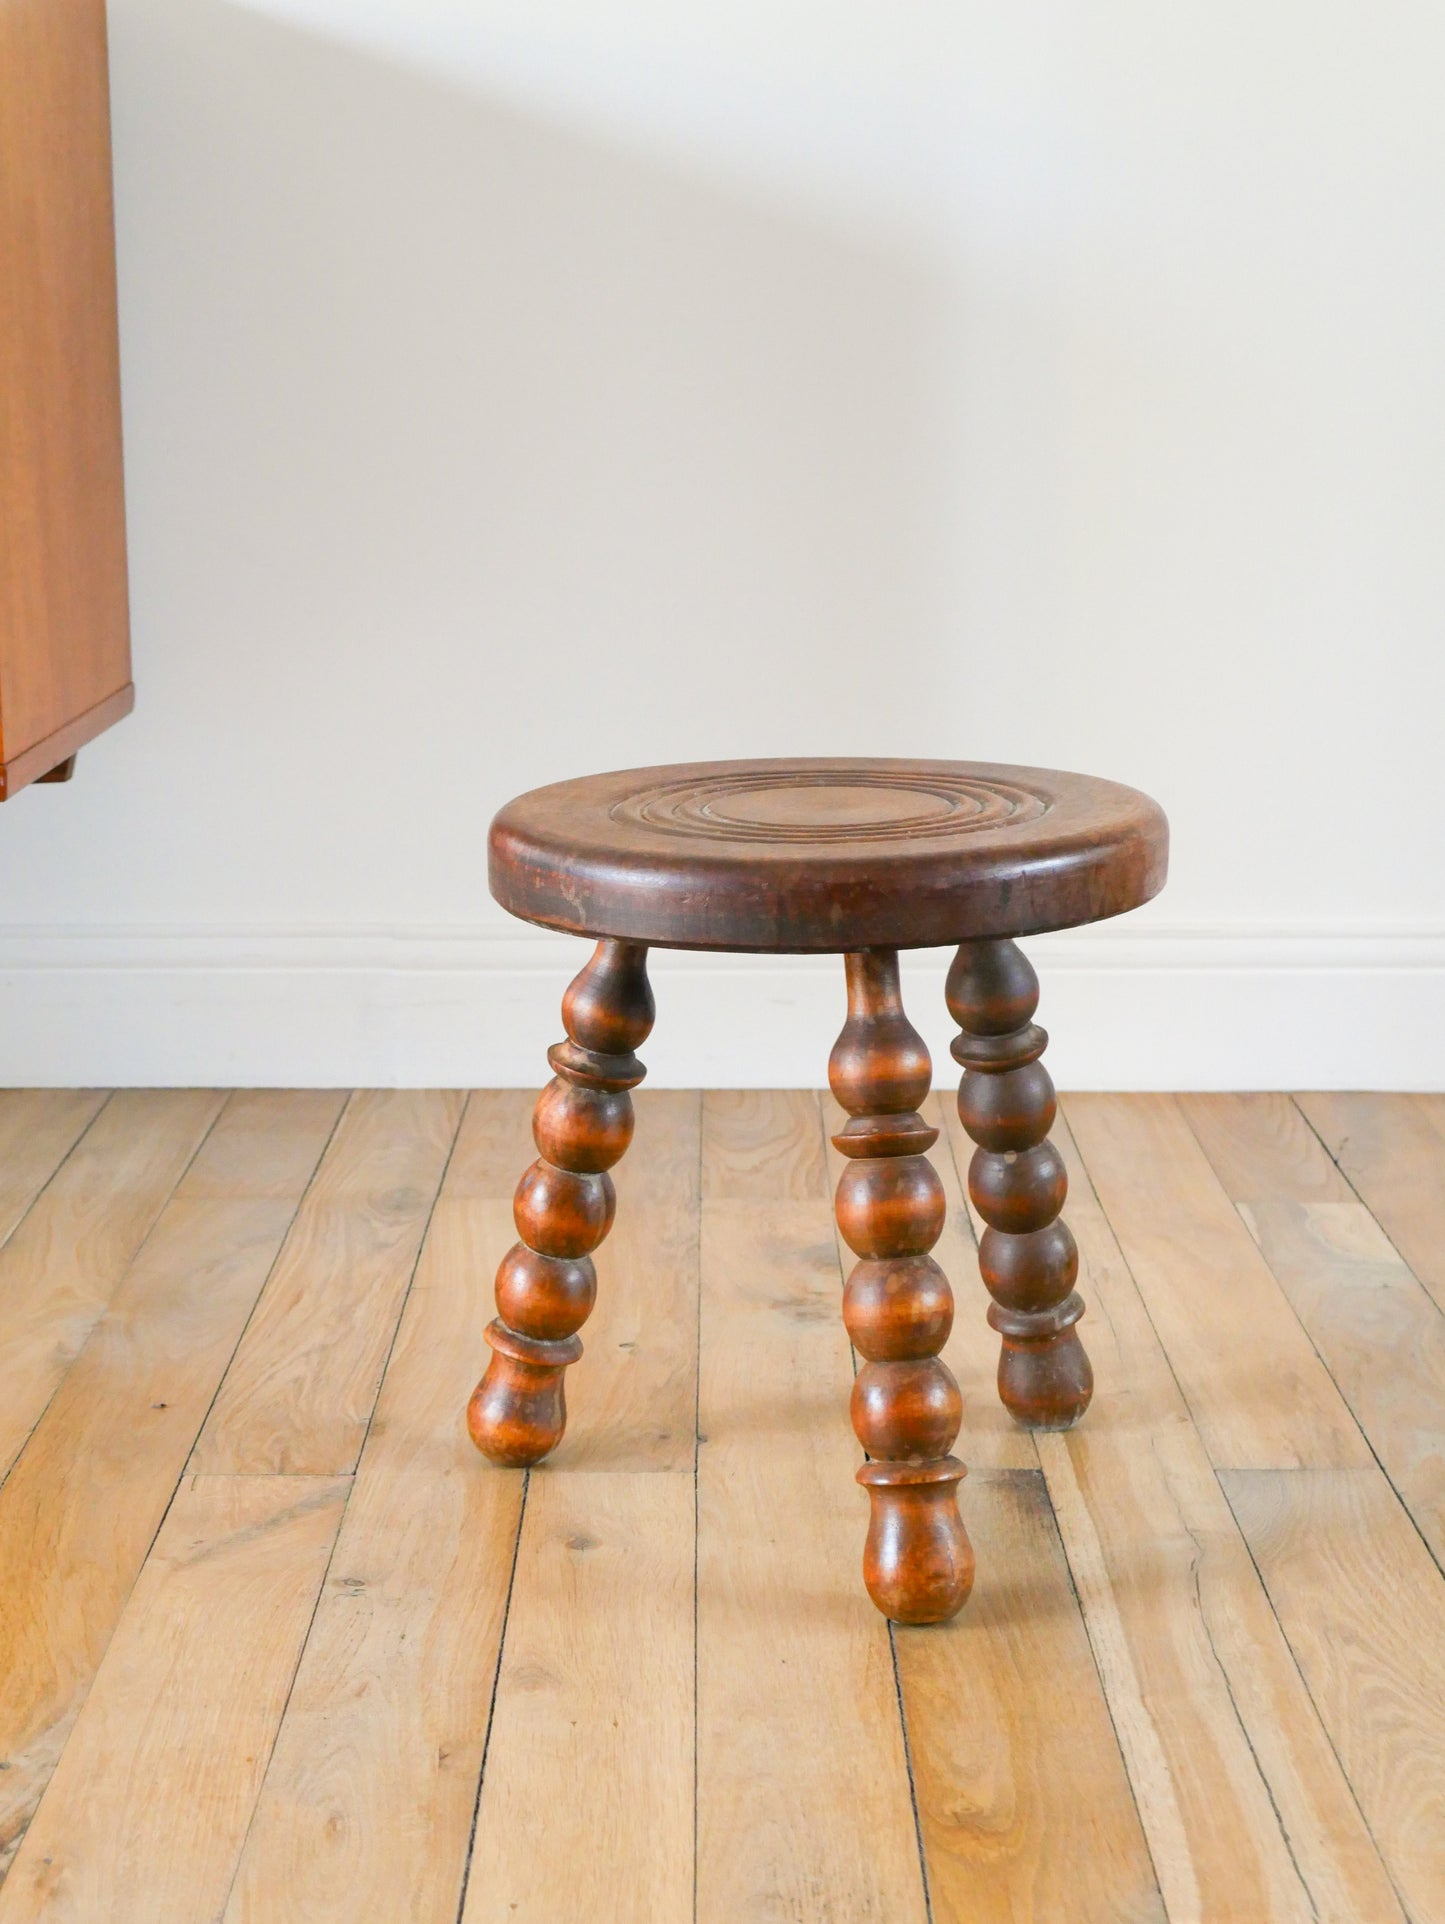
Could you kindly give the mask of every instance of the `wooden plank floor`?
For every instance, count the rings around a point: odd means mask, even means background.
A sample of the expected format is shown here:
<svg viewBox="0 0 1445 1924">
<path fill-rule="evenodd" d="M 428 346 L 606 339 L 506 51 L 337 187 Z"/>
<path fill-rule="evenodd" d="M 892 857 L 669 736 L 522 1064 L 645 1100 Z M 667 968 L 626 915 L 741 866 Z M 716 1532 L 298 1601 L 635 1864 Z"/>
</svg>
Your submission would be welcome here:
<svg viewBox="0 0 1445 1924">
<path fill-rule="evenodd" d="M 1445 1924 L 1445 1102 L 1414 1096 L 1073 1096 L 1059 1116 L 1098 1393 L 1079 1431 L 1035 1440 L 1003 1418 L 962 1181 L 969 1149 L 944 1094 L 933 1099 L 950 1220 L 939 1247 L 960 1307 L 947 1355 L 965 1391 L 963 1507 L 980 1556 L 975 1597 L 951 1627 L 890 1632 L 860 1591 L 865 1510 L 846 1407 L 852 1360 L 840 1322 L 830 1098 L 809 1092 L 643 1092 L 562 1449 L 529 1478 L 486 1466 L 461 1428 L 530 1131 L 523 1092 L 0 1092 L 0 1924 L 266 1924 L 347 1918 L 389 1924 L 965 1924 Z"/>
</svg>

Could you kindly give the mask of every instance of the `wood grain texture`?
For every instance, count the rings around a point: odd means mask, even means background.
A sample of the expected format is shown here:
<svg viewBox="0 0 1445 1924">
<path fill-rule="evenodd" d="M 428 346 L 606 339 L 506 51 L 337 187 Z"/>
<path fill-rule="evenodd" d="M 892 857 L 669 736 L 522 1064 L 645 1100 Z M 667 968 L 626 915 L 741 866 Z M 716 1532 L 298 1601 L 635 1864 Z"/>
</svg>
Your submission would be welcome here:
<svg viewBox="0 0 1445 1924">
<path fill-rule="evenodd" d="M 973 1228 L 951 1141 L 967 1161 L 972 1151 L 950 1092 L 931 1096 L 923 1111 L 944 1133 L 929 1155 L 944 1187 L 949 1217 L 934 1254 L 957 1287 L 958 1311 L 944 1355 L 963 1390 L 969 1474 L 959 1496 L 980 1556 L 980 1580 L 966 1610 L 947 1631 L 898 1632 L 898 1663 L 935 1919 L 1161 1918 L 1161 1898 L 1041 1480 L 1034 1438 L 1012 1420 L 997 1397 L 995 1344 L 984 1318 L 990 1299 L 978 1271 Z M 822 1098 L 826 1134 L 835 1134 L 845 1115 L 827 1091 Z M 1071 1732 L 1068 1746 L 1056 1740 L 1061 1723 Z M 834 1176 L 843 1159 L 829 1157 Z"/>
<path fill-rule="evenodd" d="M 284 1234 L 290 1211 L 283 1203 L 172 1203 L 58 1390 L 0 1493 L 0 1874 L 25 1832 L 176 1487 L 204 1414 Z"/>
<path fill-rule="evenodd" d="M 661 946 L 770 952 L 834 952 L 953 943 L 966 936 L 1010 936 L 1098 920 L 1140 905 L 1164 886 L 1168 827 L 1155 802 L 1121 785 L 1057 770 L 914 759 L 806 759 L 699 763 L 617 771 L 549 785 L 513 799 L 496 816 L 489 832 L 489 885 L 495 898 L 514 915 L 552 928 Z"/>
<path fill-rule="evenodd" d="M 1033 1021 L 1040 988 L 1032 963 L 1012 939 L 961 942 L 950 967 L 944 991 L 950 1014 L 960 1030 L 950 1049 L 963 1071 L 955 1108 L 976 1148 L 966 1170 L 970 1203 L 985 1224 L 977 1245 L 980 1270 L 993 1298 L 987 1321 L 1002 1337 L 996 1385 L 1001 1399 L 1018 1422 L 1034 1430 L 1055 1431 L 1071 1428 L 1082 1419 L 1093 1393 L 1092 1369 L 1077 1326 L 1086 1309 L 1077 1289 L 1078 1249 L 1061 1213 L 1067 1193 L 1067 1170 L 1049 1135 L 1057 1107 L 1054 1083 L 1042 1060 L 1048 1033 Z"/>
<path fill-rule="evenodd" d="M 890 1924 L 922 1924 L 925 1908 L 890 1649 L 881 1623 L 856 1578 L 864 1507 L 852 1478 L 859 1457 L 846 1420 L 852 1361 L 838 1311 L 841 1282 L 827 1201 L 770 1200 L 757 1195 L 743 1201 L 703 1201 L 698 1578 L 698 1919 L 707 1924 L 790 1918 L 887 1919 Z M 806 1108 L 760 1102 L 752 1112 L 760 1139 L 773 1142 L 807 1126 Z M 770 1165 L 781 1188 L 806 1150 L 801 1141 L 771 1162 L 748 1158 L 750 1188 L 765 1190 Z M 716 1197 L 713 1157 L 715 1098 L 704 1101 L 704 1197 Z M 737 1109 L 723 1104 L 730 1163 L 740 1155 Z"/>
<path fill-rule="evenodd" d="M 1062 1106 L 1102 1203 L 1213 1461 L 1220 1467 L 1358 1466 L 1371 1461 L 1369 1450 L 1347 1407 L 1208 1162 L 1174 1097 L 1085 1095 L 1067 1097 Z"/>
<path fill-rule="evenodd" d="M 1164 1924 L 1162 1900 L 1040 1473 L 1036 1471 L 973 1473 L 968 1486 L 969 1526 L 978 1555 L 978 1580 L 966 1611 L 945 1629 L 897 1631 L 897 1658 L 935 1924 L 1053 1924 Z"/>
<path fill-rule="evenodd" d="M 340 1479 L 188 1478 L 167 1517 L 28 1834 L 0 1893 L 0 1924 L 98 1924 L 192 1924 L 221 1910 L 339 1523 L 348 1485 Z"/>
<path fill-rule="evenodd" d="M 80 748 L 133 711 L 135 699 L 133 683 L 129 683 L 0 764 L 0 800 L 8 799 L 31 782 L 46 783 L 71 780 Z M 58 772 L 69 768 L 70 774 Z"/>
<path fill-rule="evenodd" d="M 152 1532 L 298 1193 L 314 1219 L 316 1349 L 301 1374 L 324 1376 L 358 1302 L 345 1252 L 415 1179 L 416 1129 L 338 1126 L 336 1095 L 243 1092 L 230 1098 L 147 1234 L 136 1229 L 136 1186 L 177 1111 L 146 1097 L 106 1136 L 107 1104 L 0 1249 L 0 1276 L 49 1274 L 62 1294 L 139 1235 L 0 1495 L 0 1818 L 17 1847 L 0 1917 L 280 1924 L 360 1918 L 688 1917 L 696 1761 L 696 1914 L 708 1924 L 840 1919 L 1239 1924 L 1445 1924 L 1440 1843 L 1445 1776 L 1445 1582 L 1372 1455 L 1351 1467 L 1215 1471 L 1190 1409 L 1195 1387 L 1226 1431 L 1255 1423 L 1261 1388 L 1222 1341 L 1194 1354 L 1187 1401 L 1066 1125 L 1057 1125 L 1099 1389 L 1081 1430 L 1038 1437 L 1009 1423 L 999 1404 L 967 1209 L 943 1142 L 926 1151 L 947 1208 L 935 1253 L 959 1290 L 946 1356 L 964 1391 L 962 1508 L 980 1549 L 976 1593 L 950 1627 L 888 1634 L 856 1583 L 864 1510 L 845 1410 L 852 1377 L 829 1192 L 843 1159 L 823 1146 L 846 1114 L 809 1093 L 706 1097 L 667 1091 L 642 1096 L 570 1442 L 580 1471 L 495 1472 L 474 1454 L 459 1419 L 527 1145 L 530 1092 L 478 1092 L 433 1211 L 326 1574 L 344 1479 L 187 1477 L 146 1559 Z M 1161 1329 L 1188 1323 L 1175 1291 L 1230 1291 L 1259 1250 L 1429 1535 L 1441 1423 L 1436 1308 L 1292 1106 L 1278 1098 L 1180 1099 L 1165 1131 L 1153 1097 L 1109 1099 L 1140 1113 L 1120 1216 L 1147 1257 Z M 1171 1209 L 1186 1240 L 1201 1223 L 1218 1269 L 1171 1254 Z M 950 1101 L 929 1097 L 918 1113 L 966 1148 Z M 690 1447 L 697 1316 L 701 1315 L 701 1442 Z"/>
<path fill-rule="evenodd" d="M 640 1091 L 635 1099 L 638 1126 L 626 1160 L 619 1166 L 617 1220 L 596 1257 L 598 1288 L 596 1306 L 587 1323 L 583 1356 L 569 1373 L 569 1428 L 549 1461 L 557 1470 L 692 1471 L 696 1452 L 699 1199 L 701 1096 L 693 1091 Z"/>
<path fill-rule="evenodd" d="M 316 1090 L 262 1090 L 236 1090 L 229 1096 L 220 1121 L 198 1150 L 175 1191 L 177 1201 L 276 1199 L 297 1205 L 340 1118 L 345 1100 L 343 1092 Z"/>
<path fill-rule="evenodd" d="M 1437 1098 L 1378 1093 L 1313 1093 L 1296 1096 L 1298 1106 L 1356 1191 L 1435 1302 L 1445 1311 L 1445 1118 Z"/>
<path fill-rule="evenodd" d="M 1224 1472 L 1223 1484 L 1373 1835 L 1412 1919 L 1421 1921 L 1445 1918 L 1445 1585 L 1409 1520 L 1378 1472 Z"/>
<path fill-rule="evenodd" d="M 126 1091 L 113 1095 L 0 1251 L 0 1477 L 7 1473 L 73 1359 L 80 1350 L 225 1100 L 214 1091 Z"/>
<path fill-rule="evenodd" d="M 0 1090 L 0 1243 L 7 1239 L 51 1177 L 98 1114 L 107 1096 L 101 1090 Z"/>
<path fill-rule="evenodd" d="M 1248 1923 L 1315 1918 L 1343 1924 L 1402 1918 L 1390 1883 L 1278 1626 L 1141 1298 L 1066 1124 L 1053 1135 L 1069 1165 L 1071 1214 L 1090 1311 L 1098 1389 L 1087 1425 L 1067 1436 L 1034 1438 L 1169 1916 Z"/>
<path fill-rule="evenodd" d="M 460 1419 L 481 1334 L 491 1314 L 486 1278 L 514 1233 L 507 1204 L 443 1198 L 434 1214 L 343 1525 L 226 1912 L 227 1924 L 317 1924 L 366 1916 L 452 1924 L 459 1904 L 522 1498 L 522 1478 L 491 1470 L 475 1455 Z"/>
<path fill-rule="evenodd" d="M 537 1098 L 531 1126 L 538 1153 L 519 1177 L 513 1204 L 517 1239 L 501 1259 L 494 1282 L 497 1316 L 484 1333 L 490 1356 L 466 1407 L 467 1428 L 476 1447 L 497 1465 L 520 1470 L 553 1453 L 567 1429 L 566 1374 L 584 1355 L 580 1333 L 596 1303 L 598 1282 L 594 1255 L 615 1219 L 616 1189 L 610 1171 L 623 1159 L 635 1133 L 635 1113 L 631 1093 L 647 1073 L 637 1054 L 656 1016 L 644 946 L 602 940 L 561 998 L 565 1037 L 546 1052 L 554 1076 Z"/>
<path fill-rule="evenodd" d="M 130 706 L 130 670 L 105 10 L 103 0 L 8 0 L 0 10 L 0 346 L 0 496 L 5 502 L 6 539 L 0 543 L 0 799 L 43 774 Z"/>
<path fill-rule="evenodd" d="M 704 1097 L 708 1150 L 702 1167 L 702 1195 L 706 1202 L 792 1199 L 814 1201 L 831 1193 L 827 1151 L 819 1120 L 818 1097 L 810 1090 L 709 1090 Z M 847 1118 L 835 1104 L 840 1126 Z"/>
<path fill-rule="evenodd" d="M 511 1202 L 519 1173 L 536 1154 L 531 1125 L 537 1091 L 519 1089 L 497 1090 L 482 1089 L 470 1092 L 442 1189 L 444 1198 Z M 640 1113 L 645 1096 L 638 1103 Z"/>
<path fill-rule="evenodd" d="M 936 1144 L 937 1130 L 918 1110 L 931 1091 L 929 1051 L 903 1011 L 896 950 L 872 950 L 846 956 L 848 1015 L 829 1058 L 830 1092 L 850 1118 L 830 1140 L 844 1160 L 833 1202 L 839 1236 L 857 1261 L 848 1263 L 841 1310 L 857 1366 L 850 1404 L 853 1427 L 867 1459 L 855 1474 L 871 1500 L 863 1563 L 865 1584 L 876 1606 L 893 1621 L 917 1624 L 945 1622 L 963 1608 L 972 1587 L 975 1557 L 958 1511 L 957 1486 L 967 1472 L 952 1450 L 962 1421 L 961 1389 L 939 1354 L 951 1332 L 955 1308 L 947 1276 L 930 1254 L 946 1222 L 946 1192 L 926 1152 Z"/>
<path fill-rule="evenodd" d="M 928 1153 L 942 1181 L 947 1202 L 947 1222 L 934 1253 L 953 1285 L 956 1302 L 954 1327 L 942 1354 L 959 1383 L 964 1401 L 963 1453 L 972 1473 L 975 1468 L 1037 1470 L 1038 1460 L 1031 1434 L 1014 1421 L 997 1394 L 997 1341 L 986 1320 L 991 1299 L 980 1274 L 977 1257 L 977 1233 L 966 1193 L 966 1174 L 973 1145 L 964 1130 L 951 1089 L 933 1094 L 922 1111 L 941 1130 L 940 1142 Z M 966 1481 L 959 1491 L 966 1522 L 971 1484 Z"/>
<path fill-rule="evenodd" d="M 1282 1199 L 1240 1204 L 1241 1214 L 1325 1362 L 1385 1472 L 1440 1562 L 1445 1568 L 1445 1319 L 1367 1211 L 1359 1204 L 1301 1204 Z"/>
<path fill-rule="evenodd" d="M 270 1092 L 252 1102 L 229 1102 L 207 1142 L 213 1167 L 240 1188 L 252 1159 L 263 1180 L 272 1174 L 271 1138 L 287 1134 L 295 1146 L 292 1195 L 249 1200 L 172 1199 L 53 1398 L 0 1492 L 0 1875 L 10 1860 L 48 1779 L 175 1489 L 202 1420 L 274 1258 L 306 1178 L 298 1119 L 311 1119 L 310 1162 L 319 1158 L 330 1123 L 305 1093 Z"/>
<path fill-rule="evenodd" d="M 952 1330 L 941 1354 L 959 1385 L 965 1411 L 962 1438 L 969 1468 L 1038 1470 L 1038 1461 L 1030 1433 L 1015 1423 L 998 1398 L 996 1386 L 996 1342 L 985 1320 L 990 1299 L 978 1270 L 975 1235 L 950 1140 L 950 1121 L 964 1142 L 965 1168 L 969 1147 L 950 1094 L 934 1092 L 920 1111 L 940 1132 L 940 1139 L 926 1152 L 944 1190 L 947 1218 L 933 1254 L 955 1290 L 955 1316 Z M 820 1093 L 825 1137 L 832 1137 L 847 1119 L 829 1090 Z M 843 1160 L 830 1146 L 828 1160 L 831 1181 L 835 1184 Z M 970 1496 L 970 1483 L 961 1484 L 958 1498 L 966 1516 Z M 840 1266 L 847 1267 L 851 1253 L 840 1243 Z"/>
<path fill-rule="evenodd" d="M 351 1097 L 198 1441 L 191 1468 L 204 1473 L 340 1474 L 354 1469 L 430 1214 L 459 1122 L 464 1099 L 456 1092 L 369 1091 Z"/>
<path fill-rule="evenodd" d="M 1353 1203 L 1358 1199 L 1292 1098 L 1279 1092 L 1184 1094 L 1176 1099 L 1226 1191 L 1233 1201 L 1290 1200 L 1305 1204 Z"/>
<path fill-rule="evenodd" d="M 693 1617 L 694 1502 L 691 1476 L 628 1474 L 571 1475 L 548 1467 L 531 1474 L 462 1924 L 543 1924 L 583 1915 L 593 1924 L 672 1924 L 693 1914 L 694 1621 Z"/>
<path fill-rule="evenodd" d="M 1295 1107 L 1281 1096 L 1182 1097 L 1182 1105 L 1238 1209 L 1392 1483 L 1445 1568 L 1445 1318 L 1367 1210 L 1357 1199 Z"/>
</svg>

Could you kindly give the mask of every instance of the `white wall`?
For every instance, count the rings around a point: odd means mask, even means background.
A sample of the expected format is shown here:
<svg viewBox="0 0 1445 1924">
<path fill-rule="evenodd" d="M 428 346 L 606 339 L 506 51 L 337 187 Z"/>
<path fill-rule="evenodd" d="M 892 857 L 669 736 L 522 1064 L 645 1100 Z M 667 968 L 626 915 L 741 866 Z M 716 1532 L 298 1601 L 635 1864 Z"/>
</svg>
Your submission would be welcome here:
<svg viewBox="0 0 1445 1924">
<path fill-rule="evenodd" d="M 536 1081 L 577 945 L 510 925 L 485 896 L 486 822 L 517 789 L 592 768 L 727 754 L 911 753 L 1062 764 L 1138 783 L 1164 802 L 1174 826 L 1173 881 L 1160 901 L 1126 922 L 1037 944 L 1058 1080 L 1097 1086 L 1445 1084 L 1445 813 L 1437 780 L 1445 593 L 1445 118 L 1437 110 L 1445 18 L 1428 4 L 921 3 L 460 0 L 111 0 L 111 29 L 137 714 L 83 754 L 72 786 L 31 790 L 0 813 L 0 1081 Z M 658 1082 L 818 1080 L 842 1007 L 836 966 L 658 957 L 660 1024 L 647 1055 Z M 942 1051 L 941 956 L 914 960 L 916 1019 Z"/>
</svg>

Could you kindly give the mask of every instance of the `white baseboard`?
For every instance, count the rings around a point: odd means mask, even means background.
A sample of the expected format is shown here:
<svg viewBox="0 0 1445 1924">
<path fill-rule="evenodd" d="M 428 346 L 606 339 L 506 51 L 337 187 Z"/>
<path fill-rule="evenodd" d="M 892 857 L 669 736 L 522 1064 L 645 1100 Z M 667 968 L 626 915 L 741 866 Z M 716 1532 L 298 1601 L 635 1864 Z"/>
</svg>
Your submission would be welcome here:
<svg viewBox="0 0 1445 1924">
<path fill-rule="evenodd" d="M 53 930 L 0 929 L 0 1082 L 7 1086 L 108 1085 L 533 1086 L 545 1077 L 545 1046 L 559 1035 L 559 995 L 588 952 L 581 941 L 524 932 Z M 1445 930 L 1295 931 L 1171 931 L 1119 925 L 1042 938 L 1028 944 L 1044 984 L 1040 1016 L 1052 1034 L 1049 1064 L 1060 1087 L 1103 1089 L 1445 1088 Z M 836 958 L 729 957 L 656 952 L 652 966 L 659 1020 L 644 1054 L 653 1086 L 795 1086 L 820 1083 L 843 1012 L 842 969 Z M 927 950 L 904 958 L 909 1012 L 933 1051 L 939 1081 L 953 1077 L 946 1051 L 952 1032 L 941 997 L 948 952 Z"/>
</svg>

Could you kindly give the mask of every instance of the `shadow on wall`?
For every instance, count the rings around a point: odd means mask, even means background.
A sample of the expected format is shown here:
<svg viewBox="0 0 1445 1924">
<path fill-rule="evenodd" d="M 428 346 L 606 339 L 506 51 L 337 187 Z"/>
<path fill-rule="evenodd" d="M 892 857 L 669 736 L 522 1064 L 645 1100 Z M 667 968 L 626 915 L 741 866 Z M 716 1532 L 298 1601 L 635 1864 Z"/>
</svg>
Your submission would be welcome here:
<svg viewBox="0 0 1445 1924">
<path fill-rule="evenodd" d="M 482 838 L 491 809 L 517 788 L 589 767 L 702 754 L 908 750 L 919 729 L 895 651 L 938 625 L 944 292 L 933 266 L 213 0 L 112 0 L 112 51 L 129 498 L 138 688 L 123 821 L 98 798 L 36 837 L 35 918 L 246 923 L 472 919 Z M 113 875 L 119 843 L 163 828 L 166 873 Z M 55 839 L 69 835 L 75 913 L 55 901 Z M 12 917 L 26 919 L 27 853 L 12 847 Z"/>
</svg>

